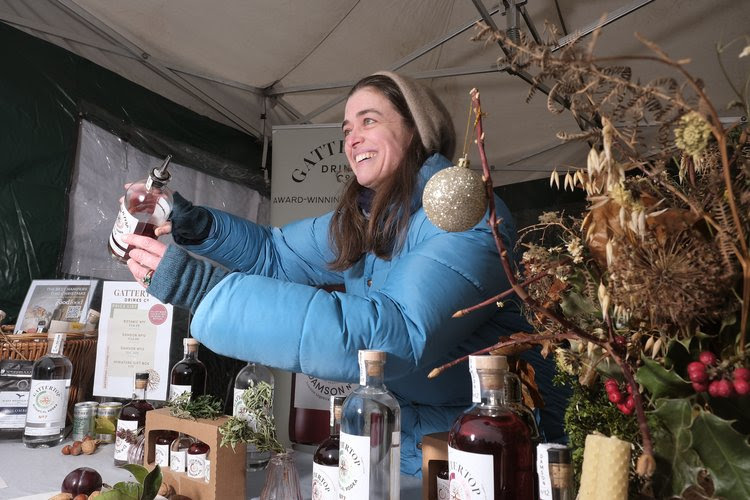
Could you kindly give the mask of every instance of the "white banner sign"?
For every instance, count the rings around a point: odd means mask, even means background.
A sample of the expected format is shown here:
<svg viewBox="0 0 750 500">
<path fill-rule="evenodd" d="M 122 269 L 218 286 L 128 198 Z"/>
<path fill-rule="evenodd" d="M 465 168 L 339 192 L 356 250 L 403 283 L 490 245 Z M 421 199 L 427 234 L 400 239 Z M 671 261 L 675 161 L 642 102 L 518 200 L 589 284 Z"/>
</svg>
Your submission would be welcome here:
<svg viewBox="0 0 750 500">
<path fill-rule="evenodd" d="M 272 132 L 273 136 L 271 202 L 271 226 L 281 226 L 294 220 L 321 215 L 330 211 L 336 206 L 342 188 L 353 174 L 345 157 L 343 136 L 340 124 L 315 124 L 317 125 L 275 126 Z"/>
<path fill-rule="evenodd" d="M 133 395 L 134 376 L 136 372 L 147 371 L 150 375 L 147 391 L 147 399 L 156 400 L 166 400 L 170 369 L 169 360 L 173 307 L 160 301 L 148 294 L 143 286 L 136 282 L 105 281 L 103 285 L 102 310 L 100 319 L 93 393 L 96 396 L 127 398 Z"/>
</svg>

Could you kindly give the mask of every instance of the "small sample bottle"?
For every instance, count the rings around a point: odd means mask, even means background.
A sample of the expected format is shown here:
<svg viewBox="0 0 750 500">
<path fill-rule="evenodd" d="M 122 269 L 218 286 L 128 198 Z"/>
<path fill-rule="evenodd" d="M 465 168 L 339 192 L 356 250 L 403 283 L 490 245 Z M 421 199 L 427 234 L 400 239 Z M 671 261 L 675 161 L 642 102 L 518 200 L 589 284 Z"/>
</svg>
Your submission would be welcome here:
<svg viewBox="0 0 750 500">
<path fill-rule="evenodd" d="M 552 500 L 574 500 L 573 474 L 571 450 L 566 447 L 555 447 L 547 450 L 548 458 Z"/>
<path fill-rule="evenodd" d="M 398 500 L 400 493 L 400 409 L 397 401 L 384 385 L 384 368 L 386 352 L 374 350 L 360 350 L 358 354 L 360 370 L 360 387 L 354 390 L 346 399 L 342 407 L 342 416 L 340 438 L 339 473 L 339 492 L 341 500 L 359 500 L 365 498 L 371 499 Z"/>
<path fill-rule="evenodd" d="M 485 498 L 510 498 L 520 500 L 531 500 L 535 499 L 533 450 L 530 429 L 521 417 L 506 406 L 504 382 L 508 366 L 505 356 L 470 356 L 469 363 L 474 388 L 473 397 L 475 404 L 456 419 L 449 432 L 448 445 L 450 492 L 452 498 L 468 498 L 475 494 L 480 494 Z"/>
<path fill-rule="evenodd" d="M 450 496 L 449 483 L 450 483 L 448 461 L 443 460 L 438 463 L 439 468 L 436 475 L 436 498 L 439 500 L 449 500 Z"/>
<path fill-rule="evenodd" d="M 149 372 L 139 372 L 135 374 L 133 395 L 131 401 L 124 405 L 121 410 L 117 422 L 115 441 L 114 462 L 117 466 L 128 464 L 128 453 L 132 445 L 136 444 L 138 435 L 142 432 L 145 426 L 146 412 L 154 409 L 153 407 L 146 399 L 146 395 L 149 377 Z"/>
<path fill-rule="evenodd" d="M 156 435 L 155 442 L 155 464 L 160 466 L 161 468 L 165 468 L 169 467 L 170 447 L 173 441 L 177 438 L 178 434 L 176 431 L 161 431 Z"/>
<path fill-rule="evenodd" d="M 73 369 L 71 361 L 63 353 L 65 338 L 65 333 L 56 333 L 48 335 L 48 343 L 47 354 L 36 360 L 33 364 L 24 432 L 22 439 L 25 446 L 31 448 L 54 446 L 63 441 L 67 410 L 67 405 Z"/>
<path fill-rule="evenodd" d="M 339 459 L 341 408 L 345 398 L 340 396 L 331 396 L 330 401 L 330 419 L 329 424 L 330 430 L 329 437 L 318 446 L 313 457 L 312 486 L 312 496 L 318 500 L 338 500 L 339 496 L 338 491 Z"/>
<path fill-rule="evenodd" d="M 168 155 L 159 168 L 154 168 L 146 179 L 135 182 L 129 186 L 124 197 L 116 220 L 109 239 L 109 250 L 114 257 L 124 263 L 128 260 L 129 247 L 121 238 L 127 234 L 136 234 L 155 238 L 155 228 L 167 222 L 173 206 L 173 199 L 171 190 L 166 187 L 171 177 L 167 169 L 172 157 Z"/>
<path fill-rule="evenodd" d="M 189 447 L 187 451 L 187 457 L 186 468 L 188 477 L 205 481 L 205 463 L 207 455 L 209 451 L 209 446 L 199 440 L 195 440 Z"/>
<path fill-rule="evenodd" d="M 178 433 L 178 437 L 174 439 L 170 447 L 170 470 L 179 473 L 185 473 L 187 464 L 187 451 L 194 442 L 194 439 L 189 436 L 182 433 Z"/>
<path fill-rule="evenodd" d="M 193 338 L 183 338 L 184 354 L 183 359 L 177 362 L 173 367 L 170 374 L 170 390 L 169 401 L 186 392 L 191 392 L 190 399 L 193 400 L 199 396 L 205 394 L 206 388 L 207 373 L 205 365 L 198 359 L 198 352 L 199 342 Z"/>
<path fill-rule="evenodd" d="M 271 404 L 273 399 L 274 379 L 272 372 L 265 366 L 249 361 L 238 373 L 235 379 L 233 403 L 233 416 L 245 419 L 252 430 L 256 431 L 256 409 L 247 408 L 242 397 L 245 391 L 249 389 L 259 391 L 259 394 L 263 393 Z M 271 451 L 260 452 L 254 445 L 248 443 L 247 448 L 246 467 L 248 471 L 257 471 L 265 469 L 271 457 Z M 272 406 L 261 410 L 272 413 Z"/>
<path fill-rule="evenodd" d="M 209 483 L 211 478 L 211 469 L 210 450 L 206 453 L 205 464 L 205 472 L 204 479 L 205 483 Z"/>
</svg>

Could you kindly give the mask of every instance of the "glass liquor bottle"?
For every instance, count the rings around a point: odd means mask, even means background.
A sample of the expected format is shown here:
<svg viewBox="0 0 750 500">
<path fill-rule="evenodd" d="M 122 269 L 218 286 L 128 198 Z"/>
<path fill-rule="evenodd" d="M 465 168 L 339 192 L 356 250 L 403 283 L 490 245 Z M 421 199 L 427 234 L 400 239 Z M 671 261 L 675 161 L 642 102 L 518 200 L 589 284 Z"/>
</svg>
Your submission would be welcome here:
<svg viewBox="0 0 750 500">
<path fill-rule="evenodd" d="M 339 477 L 339 492 L 341 500 L 379 499 L 399 500 L 400 491 L 400 409 L 397 401 L 384 385 L 384 365 L 387 356 L 383 351 L 369 350 L 360 350 L 358 354 L 360 371 L 360 386 L 349 395 L 342 406 L 342 416 L 340 438 Z"/>
<path fill-rule="evenodd" d="M 345 398 L 340 396 L 331 396 L 330 401 L 330 433 L 329 437 L 318 446 L 313 456 L 312 487 L 312 496 L 317 500 L 338 500 L 338 475 L 340 436 L 341 408 Z"/>
<path fill-rule="evenodd" d="M 169 401 L 186 392 L 191 392 L 190 400 L 193 400 L 199 396 L 205 394 L 206 388 L 206 367 L 198 358 L 198 352 L 199 342 L 193 338 L 183 338 L 184 354 L 183 359 L 175 364 L 171 370 L 170 379 L 170 390 Z"/>
<path fill-rule="evenodd" d="M 152 410 L 153 406 L 146 400 L 146 394 L 149 378 L 149 372 L 137 372 L 135 376 L 133 397 L 130 401 L 122 407 L 117 423 L 114 456 L 114 463 L 118 466 L 123 465 L 128 463 L 128 452 L 131 446 L 135 444 L 139 433 L 142 432 L 145 425 L 146 412 Z"/>
<path fill-rule="evenodd" d="M 257 418 L 254 409 L 247 408 L 243 400 L 243 393 L 249 389 L 256 391 L 257 395 L 266 400 L 269 406 L 261 410 L 272 413 L 272 407 L 274 383 L 273 373 L 265 366 L 249 361 L 239 372 L 235 379 L 233 398 L 233 416 L 244 418 L 255 432 Z M 260 452 L 254 445 L 248 443 L 247 448 L 246 467 L 248 471 L 257 471 L 266 468 L 271 457 L 271 451 Z"/>
<path fill-rule="evenodd" d="M 154 461 L 156 465 L 159 465 L 162 469 L 169 467 L 170 447 L 173 441 L 177 438 L 178 434 L 176 431 L 159 431 L 155 439 L 155 457 Z"/>
<path fill-rule="evenodd" d="M 170 470 L 179 473 L 185 473 L 187 464 L 187 452 L 195 440 L 191 437 L 182 433 L 178 433 L 178 437 L 174 439 L 170 447 Z"/>
<path fill-rule="evenodd" d="M 289 439 L 295 443 L 316 446 L 328 438 L 330 414 L 329 410 L 322 401 L 328 396 L 340 396 L 345 398 L 353 389 L 355 384 L 338 382 L 326 380 L 296 372 L 292 377 L 289 419 Z"/>
<path fill-rule="evenodd" d="M 536 445 L 541 442 L 541 435 L 533 411 L 523 401 L 522 385 L 519 377 L 510 371 L 505 374 L 505 384 L 506 406 L 516 413 L 527 425 L 530 428 L 532 445 L 536 450 Z"/>
<path fill-rule="evenodd" d="M 33 366 L 24 432 L 22 439 L 25 446 L 30 448 L 45 447 L 53 446 L 61 442 L 64 437 L 68 398 L 73 368 L 71 362 L 63 353 L 65 334 L 61 333 L 56 333 L 48 335 L 48 350 L 47 354 L 35 361 Z"/>
<path fill-rule="evenodd" d="M 186 468 L 188 477 L 195 479 L 205 480 L 205 474 L 206 458 L 210 448 L 207 444 L 202 442 L 199 440 L 195 440 L 189 447 L 187 451 L 187 457 Z"/>
<path fill-rule="evenodd" d="M 457 418 L 451 427 L 448 438 L 448 449 L 451 498 L 477 497 L 492 499 L 532 500 L 534 496 L 534 483 L 533 450 L 530 430 L 523 419 L 505 405 L 504 376 L 508 369 L 507 359 L 503 356 L 470 356 L 470 369 L 472 373 L 474 405 Z"/>
<path fill-rule="evenodd" d="M 171 177 L 167 169 L 172 157 L 168 155 L 160 166 L 152 170 L 147 178 L 133 183 L 129 186 L 122 200 L 121 206 L 109 239 L 109 249 L 113 257 L 124 263 L 128 260 L 129 247 L 121 238 L 126 234 L 136 234 L 156 238 L 155 229 L 166 222 L 171 212 L 173 204 L 173 198 L 171 190 L 166 187 Z"/>
<path fill-rule="evenodd" d="M 438 470 L 436 476 L 436 482 L 435 487 L 437 500 L 446 500 L 450 499 L 449 481 L 449 472 L 448 461 L 440 460 L 438 466 Z"/>
</svg>

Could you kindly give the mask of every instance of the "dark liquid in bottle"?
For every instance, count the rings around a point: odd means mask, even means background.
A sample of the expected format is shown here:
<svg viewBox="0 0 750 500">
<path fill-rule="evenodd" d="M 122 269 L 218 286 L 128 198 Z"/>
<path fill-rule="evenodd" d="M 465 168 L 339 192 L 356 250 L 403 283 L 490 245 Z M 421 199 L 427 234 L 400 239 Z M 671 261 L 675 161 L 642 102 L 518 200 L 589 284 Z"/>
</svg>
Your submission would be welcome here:
<svg viewBox="0 0 750 500">
<path fill-rule="evenodd" d="M 191 401 L 205 393 L 206 381 L 206 368 L 200 361 L 193 359 L 183 359 L 174 365 L 171 374 L 171 384 L 176 385 L 191 386 Z"/>
<path fill-rule="evenodd" d="M 189 446 L 187 453 L 190 455 L 195 455 L 199 454 L 208 453 L 210 448 L 207 444 L 200 441 L 197 441 Z"/>
<path fill-rule="evenodd" d="M 178 434 L 176 431 L 159 431 L 156 437 L 155 442 L 156 445 L 171 445 L 172 441 L 177 438 Z"/>
<path fill-rule="evenodd" d="M 152 410 L 153 406 L 145 400 L 135 400 L 123 406 L 119 418 L 120 420 L 129 421 L 138 421 L 138 428 L 145 426 L 146 412 Z"/>
<path fill-rule="evenodd" d="M 493 455 L 493 474 L 495 499 L 520 500 L 534 500 L 534 474 L 533 451 L 529 428 L 517 415 L 509 411 L 504 411 L 492 417 L 473 413 L 462 414 L 454 423 L 449 435 L 448 446 L 465 452 Z"/>
<path fill-rule="evenodd" d="M 290 440 L 296 443 L 311 445 L 317 445 L 323 442 L 329 436 L 329 423 L 330 413 L 326 410 L 299 408 L 292 407 L 290 411 L 289 430 Z"/>
<path fill-rule="evenodd" d="M 326 466 L 339 466 L 339 444 L 340 442 L 338 434 L 334 436 L 331 436 L 320 444 L 315 453 L 313 459 L 314 463 Z"/>
<path fill-rule="evenodd" d="M 155 233 L 156 226 L 152 223 L 139 221 L 137 224 L 133 234 L 146 236 L 157 240 Z M 124 263 L 126 263 L 129 257 L 129 252 L 133 246 L 129 246 L 125 249 L 125 253 L 123 257 L 121 257 L 114 252 L 112 248 L 108 244 L 108 248 L 112 256 L 117 259 Z M 116 244 L 118 242 L 113 242 Z"/>
</svg>

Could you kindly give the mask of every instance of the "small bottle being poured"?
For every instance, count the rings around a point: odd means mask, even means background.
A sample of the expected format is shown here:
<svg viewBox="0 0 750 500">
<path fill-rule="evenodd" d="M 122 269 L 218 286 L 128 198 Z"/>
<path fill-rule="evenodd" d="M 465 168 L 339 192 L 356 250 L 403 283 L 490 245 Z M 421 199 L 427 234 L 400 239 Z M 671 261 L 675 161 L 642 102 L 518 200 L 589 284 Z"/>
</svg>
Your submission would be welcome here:
<svg viewBox="0 0 750 500">
<path fill-rule="evenodd" d="M 168 155 L 160 166 L 153 169 L 147 178 L 136 182 L 129 186 L 122 200 L 119 212 L 109 239 L 109 249 L 113 257 L 125 263 L 129 256 L 129 246 L 123 242 L 122 237 L 127 234 L 137 234 L 155 238 L 155 229 L 167 222 L 173 206 L 173 198 L 171 190 L 166 187 L 171 177 L 167 169 L 172 157 Z"/>
</svg>

